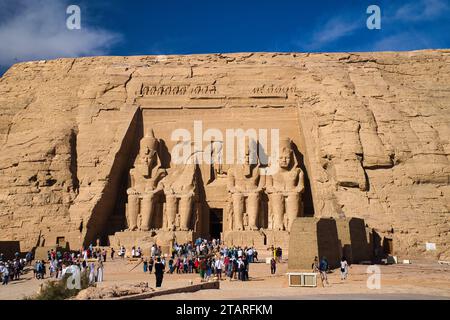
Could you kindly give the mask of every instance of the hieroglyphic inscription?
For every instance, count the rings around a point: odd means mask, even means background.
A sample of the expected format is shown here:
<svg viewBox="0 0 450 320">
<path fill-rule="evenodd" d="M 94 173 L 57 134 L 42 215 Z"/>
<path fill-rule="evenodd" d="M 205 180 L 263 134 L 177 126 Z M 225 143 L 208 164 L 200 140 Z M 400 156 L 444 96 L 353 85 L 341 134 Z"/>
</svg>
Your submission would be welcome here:
<svg viewBox="0 0 450 320">
<path fill-rule="evenodd" d="M 264 84 L 264 85 L 257 87 L 253 88 L 252 91 L 253 94 L 284 94 L 293 93 L 298 89 L 294 86 L 277 86 L 272 84 L 268 85 Z"/>
<path fill-rule="evenodd" d="M 196 95 L 213 95 L 217 93 L 217 88 L 213 85 L 199 85 L 195 86 L 185 85 L 142 85 L 141 92 L 141 96 L 173 96 Z"/>
</svg>

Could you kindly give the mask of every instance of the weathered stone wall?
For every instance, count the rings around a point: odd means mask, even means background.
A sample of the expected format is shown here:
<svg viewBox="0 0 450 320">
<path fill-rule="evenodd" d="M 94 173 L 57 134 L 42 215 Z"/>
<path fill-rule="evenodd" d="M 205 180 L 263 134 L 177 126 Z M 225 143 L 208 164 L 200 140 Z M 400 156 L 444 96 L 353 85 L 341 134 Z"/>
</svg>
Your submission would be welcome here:
<svg viewBox="0 0 450 320">
<path fill-rule="evenodd" d="M 138 110 L 159 109 L 207 110 L 229 109 L 229 113 L 239 115 L 238 110 L 249 110 L 256 120 L 260 109 L 290 110 L 295 107 L 298 118 L 298 138 L 295 142 L 304 156 L 305 165 L 310 182 L 315 216 L 335 216 L 360 217 L 382 234 L 393 236 L 395 252 L 411 257 L 419 255 L 443 259 L 450 258 L 449 232 L 450 180 L 449 152 L 450 148 L 450 50 L 394 53 L 328 54 L 249 54 L 170 56 L 164 61 L 155 57 L 107 57 L 53 60 L 14 65 L 0 80 L 0 229 L 0 240 L 19 240 L 23 250 L 44 243 L 49 246 L 62 234 L 72 246 L 78 245 L 96 233 L 97 224 L 105 224 L 106 214 L 110 214 L 118 192 L 116 182 L 129 165 L 123 155 L 128 153 L 130 130 Z M 425 242 L 436 242 L 437 251 L 425 253 Z"/>
</svg>

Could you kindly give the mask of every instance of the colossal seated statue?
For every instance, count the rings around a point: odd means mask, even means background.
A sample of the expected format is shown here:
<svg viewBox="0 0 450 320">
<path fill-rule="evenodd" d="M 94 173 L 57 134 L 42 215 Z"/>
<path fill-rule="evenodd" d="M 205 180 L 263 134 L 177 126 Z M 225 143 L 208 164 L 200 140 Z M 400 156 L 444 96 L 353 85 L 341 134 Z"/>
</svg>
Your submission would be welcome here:
<svg viewBox="0 0 450 320">
<path fill-rule="evenodd" d="M 272 229 L 277 231 L 282 230 L 286 230 L 290 231 L 293 222 L 300 212 L 300 205 L 301 195 L 304 190 L 304 172 L 298 167 L 298 163 L 294 154 L 292 146 L 292 141 L 288 138 L 280 140 L 280 151 L 277 163 L 275 164 L 276 168 L 275 173 L 266 177 L 266 191 L 269 196 L 269 202 L 272 210 L 273 220 Z M 285 225 L 285 218 L 287 218 L 287 225 Z"/>
<path fill-rule="evenodd" d="M 248 230 L 258 230 L 258 215 L 260 208 L 260 204 L 261 192 L 263 188 L 264 182 L 260 175 L 260 169 L 259 160 L 256 156 L 256 161 L 250 161 L 250 157 L 249 150 L 247 150 L 243 164 L 237 164 L 231 167 L 228 171 L 228 183 L 227 185 L 228 191 L 231 195 L 233 218 L 233 230 L 244 230 L 244 210 L 248 216 Z M 250 162 L 257 162 L 253 164 Z"/>
<path fill-rule="evenodd" d="M 192 159 L 192 155 L 185 160 L 183 164 L 177 166 L 173 170 L 162 182 L 163 187 L 166 200 L 165 217 L 166 215 L 166 224 L 165 229 L 172 231 L 178 230 L 183 231 L 193 230 L 192 221 L 194 204 L 197 199 L 197 189 L 196 174 L 197 164 Z M 179 223 L 177 223 L 177 213 L 179 216 Z"/>
<path fill-rule="evenodd" d="M 152 130 L 150 135 L 146 135 L 140 142 L 140 146 L 139 153 L 135 161 L 134 166 L 130 171 L 130 186 L 127 190 L 128 198 L 127 212 L 126 214 L 128 226 L 128 230 L 133 231 L 137 230 L 146 231 L 150 230 L 153 223 L 156 203 L 161 200 L 159 199 L 163 189 L 160 183 L 163 178 L 167 175 L 166 170 L 162 168 L 158 152 L 158 141 L 155 137 Z"/>
</svg>

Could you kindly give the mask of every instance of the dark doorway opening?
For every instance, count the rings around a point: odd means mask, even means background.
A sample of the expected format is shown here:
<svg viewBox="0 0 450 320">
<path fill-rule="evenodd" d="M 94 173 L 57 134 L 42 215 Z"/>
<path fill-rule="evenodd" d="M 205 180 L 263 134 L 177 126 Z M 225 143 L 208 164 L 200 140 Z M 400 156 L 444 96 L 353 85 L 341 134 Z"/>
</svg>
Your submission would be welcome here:
<svg viewBox="0 0 450 320">
<path fill-rule="evenodd" d="M 221 233 L 223 229 L 223 209 L 211 208 L 210 211 L 210 222 L 209 231 L 211 239 L 220 239 L 221 237 Z"/>
</svg>

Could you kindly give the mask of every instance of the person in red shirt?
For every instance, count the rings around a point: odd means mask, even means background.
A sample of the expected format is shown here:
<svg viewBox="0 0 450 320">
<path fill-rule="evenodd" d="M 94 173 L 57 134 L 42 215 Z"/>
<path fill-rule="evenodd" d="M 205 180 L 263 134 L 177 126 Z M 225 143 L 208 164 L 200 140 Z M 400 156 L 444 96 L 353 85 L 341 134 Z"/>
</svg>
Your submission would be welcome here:
<svg viewBox="0 0 450 320">
<path fill-rule="evenodd" d="M 197 259 L 195 259 L 194 266 L 196 273 L 200 272 L 199 271 L 198 269 L 199 265 L 199 260 Z"/>
</svg>

